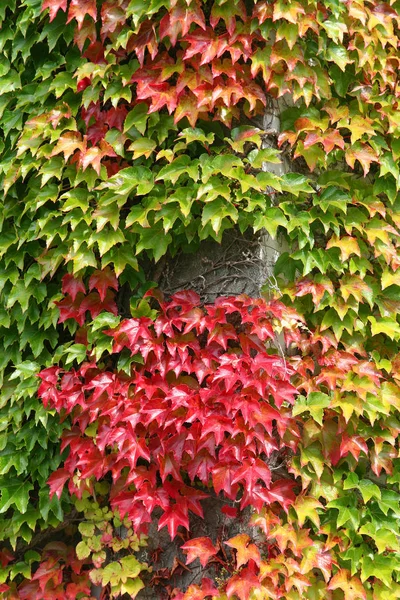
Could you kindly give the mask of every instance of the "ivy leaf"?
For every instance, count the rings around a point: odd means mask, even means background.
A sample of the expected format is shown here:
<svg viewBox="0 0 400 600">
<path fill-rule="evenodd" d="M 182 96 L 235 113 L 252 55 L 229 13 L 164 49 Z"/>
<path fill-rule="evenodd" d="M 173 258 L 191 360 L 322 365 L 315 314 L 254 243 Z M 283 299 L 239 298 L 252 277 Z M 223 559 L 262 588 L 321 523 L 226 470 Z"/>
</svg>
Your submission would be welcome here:
<svg viewBox="0 0 400 600">
<path fill-rule="evenodd" d="M 156 262 L 165 254 L 172 240 L 170 233 L 165 233 L 163 229 L 157 229 L 154 227 L 147 229 L 142 229 L 140 232 L 140 237 L 136 247 L 136 254 L 140 254 L 144 249 L 151 250 Z"/>
<path fill-rule="evenodd" d="M 175 184 L 181 175 L 188 173 L 188 168 L 192 161 L 188 155 L 184 154 L 173 161 L 161 169 L 156 178 L 156 181 L 160 180 L 171 181 L 172 184 Z"/>
<path fill-rule="evenodd" d="M 15 506 L 20 513 L 24 514 L 27 510 L 29 502 L 29 492 L 33 489 L 33 485 L 27 481 L 21 481 L 17 479 L 9 480 L 2 479 L 2 484 L 0 504 L 0 514 L 4 513 L 11 507 Z"/>
<path fill-rule="evenodd" d="M 298 519 L 299 526 L 303 527 L 306 519 L 309 518 L 316 526 L 318 529 L 320 526 L 320 520 L 319 515 L 316 509 L 319 508 L 323 509 L 323 506 L 317 499 L 310 496 L 301 495 L 297 497 L 293 507 L 296 512 Z"/>
<path fill-rule="evenodd" d="M 137 577 L 133 579 L 128 578 L 125 582 L 121 583 L 121 593 L 124 594 L 124 593 L 128 594 L 133 600 L 138 594 L 145 586 L 143 582 L 140 578 Z"/>
<path fill-rule="evenodd" d="M 273 239 L 275 239 L 277 234 L 278 227 L 282 226 L 286 228 L 288 222 L 286 218 L 282 212 L 280 208 L 268 208 L 262 213 L 258 213 L 255 219 L 253 226 L 254 232 L 264 229 L 268 232 Z"/>
<path fill-rule="evenodd" d="M 75 277 L 70 274 L 65 274 L 62 279 L 62 292 L 71 296 L 73 302 L 75 302 L 76 297 L 78 293 L 86 294 L 86 289 L 85 285 L 80 277 Z"/>
<path fill-rule="evenodd" d="M 228 580 L 226 587 L 226 592 L 228 599 L 235 595 L 241 600 L 248 600 L 251 596 L 252 590 L 260 588 L 259 579 L 250 568 L 243 568 L 239 574 L 235 575 Z"/>
<path fill-rule="evenodd" d="M 217 554 L 217 549 L 212 543 L 209 537 L 201 537 L 199 538 L 193 538 L 180 547 L 187 555 L 186 565 L 192 562 L 198 557 L 203 568 L 205 568 L 211 556 Z"/>
<path fill-rule="evenodd" d="M 118 585 L 121 581 L 122 567 L 120 563 L 116 561 L 114 561 L 107 564 L 104 568 L 102 572 L 102 583 L 104 587 L 109 583 L 114 586 Z"/>
<path fill-rule="evenodd" d="M 382 288 L 382 290 L 392 285 L 396 285 L 400 287 L 400 269 L 394 272 L 390 272 L 389 269 L 384 269 L 381 280 Z"/>
<path fill-rule="evenodd" d="M 92 17 L 95 22 L 97 19 L 97 13 L 96 0 L 71 0 L 71 1 L 68 13 L 67 23 L 69 23 L 72 19 L 76 19 L 78 23 L 78 29 L 81 30 L 85 16 L 87 14 Z"/>
<path fill-rule="evenodd" d="M 323 421 L 324 409 L 330 406 L 331 402 L 331 399 L 328 395 L 321 392 L 312 392 L 306 396 L 297 396 L 293 409 L 293 415 L 295 416 L 304 412 L 308 411 L 316 422 L 322 425 Z"/>
<path fill-rule="evenodd" d="M 70 131 L 61 135 L 56 145 L 51 154 L 52 157 L 62 152 L 64 156 L 66 162 L 70 157 L 77 149 L 82 150 L 84 149 L 84 145 L 81 134 L 78 132 Z"/>
<path fill-rule="evenodd" d="M 315 193 L 315 190 L 311 187 L 309 179 L 305 176 L 294 173 L 286 173 L 281 178 L 281 184 L 282 190 L 290 193 L 297 197 L 298 197 L 300 193 Z"/>
<path fill-rule="evenodd" d="M 127 115 L 124 122 L 124 132 L 129 131 L 133 126 L 143 135 L 145 134 L 148 118 L 149 118 L 147 105 L 144 103 L 137 103 L 133 108 Z"/>
<path fill-rule="evenodd" d="M 128 150 L 133 151 L 133 159 L 135 160 L 143 156 L 149 158 L 154 151 L 157 145 L 155 141 L 151 139 L 143 137 L 135 141 L 129 146 Z"/>
<path fill-rule="evenodd" d="M 89 280 L 89 290 L 96 289 L 99 293 L 100 299 L 103 303 L 106 297 L 107 291 L 110 288 L 118 291 L 118 281 L 115 275 L 108 266 L 101 271 L 97 270 L 92 274 Z"/>
<path fill-rule="evenodd" d="M 76 553 L 78 560 L 82 560 L 90 556 L 91 552 L 91 551 L 89 547 L 85 541 L 82 541 L 77 544 L 76 549 Z"/>
<path fill-rule="evenodd" d="M 389 589 L 392 584 L 392 576 L 393 570 L 397 567 L 393 560 L 393 555 L 389 554 L 388 556 L 378 555 L 374 555 L 373 557 L 367 556 L 363 556 L 361 560 L 361 582 L 363 583 L 370 577 L 375 577 L 382 581 Z"/>
<path fill-rule="evenodd" d="M 168 530 L 171 540 L 172 540 L 176 537 L 179 525 L 181 526 L 188 530 L 189 530 L 189 523 L 187 509 L 187 505 L 186 501 L 183 501 L 179 504 L 174 504 L 169 507 L 163 514 L 160 519 L 158 525 L 158 530 L 162 529 L 166 525 Z"/>
<path fill-rule="evenodd" d="M 346 65 L 353 62 L 349 57 L 348 53 L 344 46 L 340 46 L 335 44 L 330 44 L 326 52 L 325 56 L 327 60 L 333 62 L 345 73 Z"/>
<path fill-rule="evenodd" d="M 225 544 L 232 548 L 236 549 L 236 568 L 238 569 L 249 562 L 249 560 L 253 560 L 259 567 L 261 558 L 259 550 L 255 544 L 250 544 L 251 538 L 246 534 L 238 534 L 238 535 L 228 540 Z"/>
<path fill-rule="evenodd" d="M 49 7 L 50 21 L 50 22 L 54 20 L 59 10 L 63 10 L 65 13 L 67 10 L 67 0 L 43 0 L 42 11 Z"/>
<path fill-rule="evenodd" d="M 368 173 L 372 162 L 379 162 L 378 156 L 375 150 L 374 150 L 367 144 L 358 143 L 353 146 L 347 149 L 345 153 L 345 158 L 348 165 L 352 168 L 354 168 L 355 160 L 359 161 L 363 168 L 365 177 Z"/>
<path fill-rule="evenodd" d="M 337 247 L 340 249 L 342 261 L 346 261 L 350 256 L 351 254 L 355 254 L 361 258 L 361 253 L 360 248 L 358 242 L 356 238 L 351 236 L 344 236 L 340 238 L 336 236 L 332 236 L 325 247 L 328 249 L 335 247 Z"/>
<path fill-rule="evenodd" d="M 389 317 L 385 317 L 378 319 L 372 316 L 368 316 L 368 320 L 370 321 L 371 325 L 371 331 L 373 336 L 381 333 L 385 334 L 392 339 L 397 340 L 400 338 L 400 325 L 393 319 Z"/>
<path fill-rule="evenodd" d="M 203 209 L 201 222 L 204 227 L 209 221 L 213 229 L 217 235 L 219 232 L 224 218 L 229 217 L 235 222 L 237 221 L 238 215 L 237 209 L 232 205 L 219 198 L 206 204 Z"/>
<path fill-rule="evenodd" d="M 330 590 L 342 589 L 344 595 L 344 600 L 366 600 L 367 596 L 367 593 L 358 577 L 352 577 L 349 571 L 345 569 L 340 569 L 332 578 L 329 583 L 328 588 Z"/>
</svg>

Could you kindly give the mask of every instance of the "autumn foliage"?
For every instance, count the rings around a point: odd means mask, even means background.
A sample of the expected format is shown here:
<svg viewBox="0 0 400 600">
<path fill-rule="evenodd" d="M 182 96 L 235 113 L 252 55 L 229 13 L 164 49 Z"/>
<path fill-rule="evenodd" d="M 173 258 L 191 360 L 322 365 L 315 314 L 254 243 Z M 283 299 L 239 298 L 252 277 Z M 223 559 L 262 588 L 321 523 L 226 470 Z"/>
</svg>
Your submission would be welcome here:
<svg viewBox="0 0 400 600">
<path fill-rule="evenodd" d="M 400 324 L 400 205 L 399 34 L 400 4 L 375 0 L 290 0 L 11 0 L 0 4 L 0 175 L 3 193 L 0 209 L 0 589 L 3 600 L 42 600 L 139 597 L 146 593 L 177 600 L 395 600 L 400 597 L 399 494 Z M 221 242 L 226 229 L 284 238 L 287 249 L 276 262 L 273 286 L 265 285 L 265 298 L 226 297 L 207 304 L 190 289 L 165 298 L 151 279 L 161 259 L 196 250 L 205 239 Z M 172 564 L 160 567 L 164 546 L 148 552 L 146 533 L 158 530 L 177 550 Z M 209 505 L 223 526 L 205 531 Z M 178 583 L 183 572 L 191 575 L 185 587 Z"/>
</svg>

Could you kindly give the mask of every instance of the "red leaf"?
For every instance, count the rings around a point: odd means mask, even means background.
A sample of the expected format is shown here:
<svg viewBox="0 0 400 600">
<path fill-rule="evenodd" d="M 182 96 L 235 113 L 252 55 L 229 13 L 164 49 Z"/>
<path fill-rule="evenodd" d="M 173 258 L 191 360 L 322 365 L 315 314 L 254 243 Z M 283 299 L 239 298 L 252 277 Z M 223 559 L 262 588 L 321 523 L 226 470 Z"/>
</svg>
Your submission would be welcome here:
<svg viewBox="0 0 400 600">
<path fill-rule="evenodd" d="M 59 468 L 55 472 L 51 474 L 47 482 L 50 488 L 50 494 L 51 498 L 55 493 L 59 499 L 60 499 L 65 482 L 71 477 L 71 473 L 63 468 Z"/>
<path fill-rule="evenodd" d="M 176 106 L 174 114 L 174 124 L 178 123 L 182 118 L 187 117 L 191 127 L 195 127 L 195 125 L 199 117 L 200 111 L 201 110 L 198 105 L 198 101 L 196 97 L 192 92 L 186 92 L 180 95 Z"/>
<path fill-rule="evenodd" d="M 213 545 L 209 537 L 201 537 L 197 538 L 191 539 L 183 545 L 182 544 L 181 548 L 187 555 L 186 565 L 192 562 L 198 557 L 203 568 L 205 568 L 210 557 L 214 555 L 218 552 L 217 548 Z"/>
<path fill-rule="evenodd" d="M 190 3 L 190 6 L 183 2 L 177 3 L 170 10 L 161 20 L 160 24 L 159 33 L 160 42 L 164 37 L 169 36 L 172 46 L 175 46 L 179 33 L 182 37 L 186 36 L 189 31 L 192 24 L 195 23 L 203 29 L 206 29 L 204 15 L 197 0 L 197 2 Z"/>
<path fill-rule="evenodd" d="M 65 13 L 67 10 L 67 0 L 44 0 L 42 7 L 42 11 L 43 11 L 47 8 L 49 8 L 50 20 L 50 22 L 53 21 L 57 14 L 60 9 L 64 11 Z"/>
<path fill-rule="evenodd" d="M 143 66 L 144 60 L 144 56 L 146 47 L 150 55 L 153 60 L 157 54 L 159 49 L 159 45 L 156 38 L 154 21 L 149 20 L 142 22 L 138 33 L 130 37 L 127 47 L 127 52 L 129 53 L 135 51 L 141 67 Z"/>
<path fill-rule="evenodd" d="M 287 479 L 283 479 L 272 483 L 270 489 L 265 491 L 265 497 L 269 503 L 278 502 L 284 509 L 286 513 L 289 507 L 293 504 L 296 498 L 293 489 L 297 485 L 294 481 Z"/>
<path fill-rule="evenodd" d="M 92 43 L 96 42 L 97 36 L 95 23 L 91 19 L 85 18 L 82 25 L 81 29 L 76 28 L 74 36 L 74 43 L 77 45 L 81 52 L 83 52 L 84 45 L 87 39 Z"/>
<path fill-rule="evenodd" d="M 81 29 L 86 14 L 92 17 L 95 22 L 97 19 L 97 13 L 96 0 L 71 0 L 71 2 L 68 13 L 67 23 L 69 23 L 72 19 L 76 19 L 78 23 L 78 29 Z"/>
<path fill-rule="evenodd" d="M 115 275 L 108 266 L 104 270 L 96 270 L 91 276 L 89 280 L 89 291 L 96 289 L 99 293 L 100 298 L 103 303 L 106 296 L 107 289 L 111 288 L 118 291 L 118 281 Z"/>
<path fill-rule="evenodd" d="M 189 46 L 183 58 L 185 61 L 197 54 L 201 55 L 200 66 L 210 62 L 215 58 L 219 58 L 228 48 L 228 38 L 227 34 L 217 36 L 212 28 L 208 27 L 205 31 L 198 29 L 185 37 L 185 41 L 189 43 Z"/>
<path fill-rule="evenodd" d="M 70 318 L 76 320 L 79 325 L 82 326 L 85 320 L 85 315 L 80 312 L 80 309 L 83 297 L 80 293 L 74 300 L 69 296 L 60 301 L 54 302 L 60 311 L 60 315 L 58 323 L 62 323 L 66 320 Z"/>
<path fill-rule="evenodd" d="M 346 434 L 344 434 L 341 441 L 340 448 L 340 457 L 346 456 L 350 452 L 354 457 L 358 461 L 361 450 L 368 456 L 368 447 L 365 440 L 360 436 L 355 435 L 350 437 Z"/>
<path fill-rule="evenodd" d="M 102 27 L 101 28 L 101 37 L 103 41 L 122 26 L 126 20 L 126 15 L 124 6 L 120 6 L 113 0 L 105 0 L 107 1 L 102 3 L 101 12 Z"/>
<path fill-rule="evenodd" d="M 89 148 L 85 145 L 81 150 L 79 156 L 79 165 L 83 171 L 90 165 L 100 176 L 101 165 L 101 161 L 105 156 L 112 157 L 116 157 L 115 152 L 112 147 L 108 142 L 103 139 L 102 138 L 98 146 L 93 146 Z"/>
<path fill-rule="evenodd" d="M 105 64 L 106 62 L 104 54 L 104 47 L 101 42 L 97 41 L 93 41 L 88 47 L 83 55 L 83 57 L 88 59 L 91 62 L 95 64 Z"/>
<path fill-rule="evenodd" d="M 92 292 L 81 301 L 79 308 L 79 315 L 82 321 L 85 321 L 86 311 L 89 311 L 92 319 L 96 318 L 103 310 L 109 312 L 111 312 L 116 315 L 118 313 L 118 309 L 114 301 L 114 295 L 111 291 L 107 290 L 105 301 L 101 302 L 98 292 Z"/>
<path fill-rule="evenodd" d="M 172 540 L 176 537 L 177 531 L 179 526 L 183 526 L 187 531 L 189 528 L 189 523 L 188 514 L 187 503 L 183 498 L 179 503 L 173 504 L 168 508 L 160 518 L 158 526 L 158 530 L 162 529 L 165 526 L 167 526 L 169 534 Z"/>
<path fill-rule="evenodd" d="M 63 294 L 69 294 L 74 302 L 78 293 L 81 292 L 86 295 L 86 290 L 85 285 L 80 277 L 76 277 L 70 274 L 65 274 L 62 279 L 62 290 Z"/>
<path fill-rule="evenodd" d="M 15 558 L 13 554 L 7 548 L 3 548 L 5 549 L 0 550 L 0 562 L 3 569 Z"/>
<path fill-rule="evenodd" d="M 238 514 L 238 509 L 234 507 L 232 507 L 228 505 L 224 505 L 221 509 L 221 512 L 230 518 L 237 518 Z"/>
<path fill-rule="evenodd" d="M 237 470 L 237 466 L 232 464 L 223 464 L 213 468 L 212 473 L 213 485 L 217 495 L 222 489 L 228 498 L 235 499 L 239 488 L 238 484 L 233 484 L 232 481 Z"/>
<path fill-rule="evenodd" d="M 248 493 L 251 494 L 254 487 L 260 478 L 268 489 L 271 481 L 271 473 L 269 468 L 261 459 L 249 460 L 243 461 L 242 466 L 237 470 L 233 479 L 232 478 L 232 483 L 240 483 L 244 481 Z"/>
</svg>

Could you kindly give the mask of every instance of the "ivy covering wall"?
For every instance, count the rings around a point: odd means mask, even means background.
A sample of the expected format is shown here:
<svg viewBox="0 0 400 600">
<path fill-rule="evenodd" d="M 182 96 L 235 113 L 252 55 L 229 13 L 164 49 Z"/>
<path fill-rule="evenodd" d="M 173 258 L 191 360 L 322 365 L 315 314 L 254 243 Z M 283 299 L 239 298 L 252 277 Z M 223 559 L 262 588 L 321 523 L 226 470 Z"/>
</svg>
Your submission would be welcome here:
<svg viewBox="0 0 400 600">
<path fill-rule="evenodd" d="M 87 599 L 99 588 L 103 598 L 132 597 L 152 589 L 155 597 L 183 600 L 301 600 L 394 600 L 400 597 L 399 495 L 400 323 L 400 216 L 399 3 L 374 1 L 240 0 L 12 0 L 0 3 L 0 174 L 3 192 L 0 213 L 0 592 L 3 599 Z M 164 299 L 150 278 L 160 258 L 195 251 L 204 239 L 222 240 L 223 232 L 233 228 L 284 237 L 291 251 L 283 253 L 275 266 L 276 292 L 266 291 L 266 299 L 220 298 L 204 307 L 195 293 L 186 290 Z M 227 539 L 220 530 L 193 538 L 193 518 L 202 519 L 205 497 L 220 498 L 221 512 L 227 523 L 252 519 L 246 531 Z M 153 569 L 157 556 L 146 557 L 146 527 L 153 521 L 179 543 L 176 561 L 166 573 Z M 264 130 L 263 116 L 277 98 L 282 109 L 280 131 Z M 175 587 L 175 575 L 195 562 L 203 570 L 186 590 Z M 284 160 L 292 171 L 279 177 L 267 168 Z"/>
</svg>

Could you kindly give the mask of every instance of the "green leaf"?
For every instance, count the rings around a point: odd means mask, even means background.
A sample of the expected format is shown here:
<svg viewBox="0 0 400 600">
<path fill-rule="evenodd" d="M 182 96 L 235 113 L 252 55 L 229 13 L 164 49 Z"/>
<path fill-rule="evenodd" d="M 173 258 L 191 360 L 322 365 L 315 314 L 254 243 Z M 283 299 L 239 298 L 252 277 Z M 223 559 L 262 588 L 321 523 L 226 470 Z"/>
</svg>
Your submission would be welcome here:
<svg viewBox="0 0 400 600">
<path fill-rule="evenodd" d="M 151 227 L 153 228 L 137 230 L 139 234 L 139 240 L 136 246 L 136 254 L 141 253 L 144 249 L 151 250 L 153 256 L 156 263 L 167 251 L 168 247 L 172 241 L 172 236 L 168 233 L 166 234 L 162 229 L 158 229 L 155 227 Z"/>
<path fill-rule="evenodd" d="M 124 243 L 126 240 L 124 235 L 120 229 L 115 230 L 111 228 L 105 228 L 98 232 L 92 235 L 91 240 L 92 241 L 97 243 L 100 255 L 101 257 L 108 252 L 115 245 Z"/>
<path fill-rule="evenodd" d="M 304 412 L 308 411 L 316 422 L 322 425 L 323 421 L 324 409 L 330 406 L 331 398 L 326 394 L 319 392 L 310 392 L 307 397 L 301 395 L 297 397 L 293 408 L 293 415 L 295 416 Z"/>
<path fill-rule="evenodd" d="M 355 499 L 348 496 L 340 497 L 332 501 L 327 504 L 327 508 L 334 508 L 338 510 L 337 523 L 337 527 L 341 527 L 349 522 L 351 527 L 355 530 L 359 529 L 360 519 L 361 516 L 355 505 L 356 504 Z"/>
<path fill-rule="evenodd" d="M 91 555 L 91 551 L 90 549 L 85 541 L 82 541 L 77 544 L 76 549 L 76 553 L 78 560 L 82 560 L 86 558 Z"/>
<path fill-rule="evenodd" d="M 143 137 L 138 139 L 131 144 L 128 148 L 129 151 L 133 151 L 133 159 L 135 160 L 143 156 L 149 158 L 154 151 L 157 145 L 155 141 L 151 139 Z"/>
<path fill-rule="evenodd" d="M 136 558 L 136 557 L 131 555 L 121 558 L 122 571 L 125 576 L 133 578 L 136 578 L 143 569 L 143 565 Z"/>
<path fill-rule="evenodd" d="M 1 489 L 0 510 L 0 514 L 4 513 L 11 507 L 16 507 L 19 512 L 23 514 L 27 511 L 29 500 L 29 492 L 34 489 L 32 483 L 25 481 L 17 480 L 19 479 L 7 480 L 3 479 Z"/>
<path fill-rule="evenodd" d="M 119 562 L 114 561 L 107 564 L 103 570 L 102 577 L 102 581 L 103 587 L 109 583 L 112 585 L 117 585 L 121 581 L 122 567 Z"/>
<path fill-rule="evenodd" d="M 225 217 L 230 217 L 235 222 L 237 221 L 238 215 L 237 209 L 233 205 L 228 203 L 221 199 L 217 199 L 206 204 L 203 209 L 201 223 L 202 221 L 203 228 L 209 221 L 213 229 L 217 235 L 221 227 L 222 222 Z"/>
<path fill-rule="evenodd" d="M 273 239 L 275 239 L 277 234 L 278 227 L 281 226 L 286 228 L 288 222 L 286 218 L 282 212 L 280 208 L 266 208 L 263 213 L 257 213 L 254 222 L 253 226 L 254 232 L 264 229 L 268 232 Z"/>
<path fill-rule="evenodd" d="M 377 498 L 379 501 L 381 498 L 381 491 L 378 486 L 369 480 L 364 479 L 359 482 L 358 487 L 362 495 L 364 502 L 368 502 L 372 498 Z"/>
<path fill-rule="evenodd" d="M 139 103 L 128 113 L 124 122 L 124 132 L 129 131 L 134 126 L 143 136 L 146 130 L 147 122 L 149 117 L 148 112 L 148 106 L 144 103 Z"/>
<path fill-rule="evenodd" d="M 134 248 L 130 244 L 126 243 L 120 246 L 111 248 L 110 251 L 103 255 L 102 260 L 102 268 L 105 268 L 108 264 L 113 263 L 116 276 L 119 277 L 125 269 L 127 265 L 131 266 L 134 270 L 138 271 L 139 267 L 138 262 L 134 254 Z"/>
<path fill-rule="evenodd" d="M 326 60 L 334 62 L 344 73 L 347 65 L 353 62 L 349 57 L 348 53 L 344 46 L 340 46 L 335 44 L 330 44 L 325 54 Z"/>
<path fill-rule="evenodd" d="M 141 166 L 136 166 L 123 169 L 106 181 L 98 186 L 100 190 L 105 189 L 114 191 L 118 196 L 127 196 L 137 187 L 136 193 L 139 195 L 144 195 L 149 193 L 153 189 L 154 185 L 153 176 L 149 168 Z"/>
<path fill-rule="evenodd" d="M 156 178 L 156 181 L 162 180 L 169 181 L 174 185 L 182 175 L 187 174 L 189 169 L 192 162 L 191 158 L 186 154 L 177 158 L 169 164 L 163 167 L 158 174 Z"/>
<path fill-rule="evenodd" d="M 88 348 L 83 344 L 74 344 L 65 350 L 65 356 L 66 354 L 65 364 L 67 365 L 71 363 L 75 360 L 79 363 L 78 364 L 83 362 L 87 356 Z"/>
<path fill-rule="evenodd" d="M 385 334 L 393 340 L 400 340 L 400 327 L 398 323 L 393 319 L 389 317 L 384 317 L 379 319 L 379 320 L 372 316 L 368 316 L 368 320 L 370 321 L 371 325 L 371 331 L 373 336 L 381 333 Z"/>
<path fill-rule="evenodd" d="M 247 156 L 247 161 L 251 164 L 253 168 L 262 168 L 265 163 L 281 164 L 280 155 L 280 151 L 274 148 L 264 148 L 262 149 L 255 149 L 250 152 Z"/>
<path fill-rule="evenodd" d="M 398 565 L 393 555 L 386 556 L 378 555 L 371 556 L 367 555 L 361 559 L 361 580 L 363 583 L 370 577 L 375 577 L 383 582 L 387 586 L 390 588 L 392 584 L 392 574 L 395 568 L 397 572 Z"/>
<path fill-rule="evenodd" d="M 133 600 L 137 595 L 145 586 L 141 579 L 137 578 L 133 579 L 128 578 L 125 582 L 121 584 L 121 593 L 128 593 Z"/>
<path fill-rule="evenodd" d="M 315 193 L 315 191 L 310 184 L 310 180 L 306 176 L 295 173 L 286 173 L 281 178 L 281 184 L 282 190 L 290 193 L 297 197 L 298 197 L 300 193 Z"/>
</svg>

